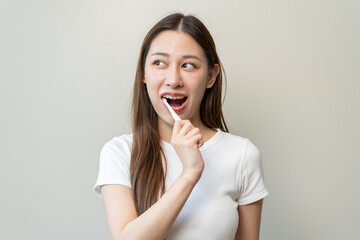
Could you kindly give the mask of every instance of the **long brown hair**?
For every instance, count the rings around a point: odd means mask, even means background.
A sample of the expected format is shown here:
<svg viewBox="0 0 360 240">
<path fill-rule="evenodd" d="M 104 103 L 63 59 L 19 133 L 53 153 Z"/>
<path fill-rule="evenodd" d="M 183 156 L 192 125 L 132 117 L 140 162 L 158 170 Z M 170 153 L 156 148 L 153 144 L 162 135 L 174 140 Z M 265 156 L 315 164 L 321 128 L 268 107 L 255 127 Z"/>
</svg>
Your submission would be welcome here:
<svg viewBox="0 0 360 240">
<path fill-rule="evenodd" d="M 186 16 L 180 13 L 176 13 L 168 16 L 159 21 L 148 33 L 145 38 L 142 45 L 138 62 L 132 98 L 132 125 L 133 139 L 130 168 L 130 175 L 137 213 L 140 215 L 153 205 L 165 191 L 166 167 L 166 159 L 161 144 L 158 126 L 158 116 L 152 105 L 147 92 L 146 85 L 143 81 L 145 62 L 151 44 L 154 38 L 160 33 L 167 30 L 180 31 L 187 33 L 201 46 L 205 53 L 208 61 L 209 69 L 213 68 L 215 63 L 220 65 L 220 71 L 214 84 L 211 88 L 206 89 L 200 108 L 200 114 L 202 122 L 209 128 L 217 128 L 223 131 L 228 132 L 221 108 L 222 102 L 222 91 L 223 71 L 221 63 L 217 54 L 213 39 L 209 32 L 203 23 L 195 17 L 190 15 Z"/>
</svg>

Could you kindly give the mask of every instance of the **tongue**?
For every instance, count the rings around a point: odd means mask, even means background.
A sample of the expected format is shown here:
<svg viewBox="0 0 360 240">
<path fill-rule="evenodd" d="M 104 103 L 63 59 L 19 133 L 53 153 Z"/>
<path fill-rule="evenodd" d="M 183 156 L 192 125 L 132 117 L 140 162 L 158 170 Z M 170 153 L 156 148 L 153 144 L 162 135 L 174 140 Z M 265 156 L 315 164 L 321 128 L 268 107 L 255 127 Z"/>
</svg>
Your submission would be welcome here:
<svg viewBox="0 0 360 240">
<path fill-rule="evenodd" d="M 171 99 L 170 98 L 169 103 L 172 107 L 177 107 L 181 106 L 184 101 L 184 99 Z"/>
</svg>

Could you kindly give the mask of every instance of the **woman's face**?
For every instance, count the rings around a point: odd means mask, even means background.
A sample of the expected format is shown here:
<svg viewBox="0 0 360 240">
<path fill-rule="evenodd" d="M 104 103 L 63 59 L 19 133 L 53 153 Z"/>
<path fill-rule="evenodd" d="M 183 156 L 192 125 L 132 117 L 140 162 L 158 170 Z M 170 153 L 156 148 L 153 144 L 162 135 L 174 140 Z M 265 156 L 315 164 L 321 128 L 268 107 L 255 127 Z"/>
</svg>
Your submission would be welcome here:
<svg viewBox="0 0 360 240">
<path fill-rule="evenodd" d="M 183 32 L 167 30 L 162 32 L 155 37 L 152 42 L 145 62 L 145 72 L 143 81 L 146 85 L 149 96 L 153 106 L 159 117 L 159 124 L 164 124 L 173 125 L 174 121 L 170 113 L 161 99 L 166 98 L 168 102 L 182 120 L 189 119 L 195 126 L 201 122 L 200 117 L 200 106 L 205 90 L 213 86 L 220 68 L 216 63 L 214 68 L 209 69 L 207 59 L 203 50 L 199 44 L 189 35 Z"/>
</svg>

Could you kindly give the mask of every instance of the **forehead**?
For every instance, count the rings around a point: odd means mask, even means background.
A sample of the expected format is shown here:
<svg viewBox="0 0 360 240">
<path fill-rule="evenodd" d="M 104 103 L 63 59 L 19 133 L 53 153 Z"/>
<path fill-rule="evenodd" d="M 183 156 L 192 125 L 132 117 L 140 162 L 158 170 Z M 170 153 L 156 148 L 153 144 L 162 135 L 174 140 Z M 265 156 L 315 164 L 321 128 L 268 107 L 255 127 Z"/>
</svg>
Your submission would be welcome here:
<svg viewBox="0 0 360 240">
<path fill-rule="evenodd" d="M 203 50 L 199 44 L 188 34 L 180 31 L 174 31 L 168 30 L 160 33 L 154 38 L 150 46 L 148 57 L 153 53 L 158 52 L 166 53 L 172 56 L 180 56 L 192 54 L 192 55 L 196 55 L 200 58 L 205 58 L 205 54 Z"/>
</svg>

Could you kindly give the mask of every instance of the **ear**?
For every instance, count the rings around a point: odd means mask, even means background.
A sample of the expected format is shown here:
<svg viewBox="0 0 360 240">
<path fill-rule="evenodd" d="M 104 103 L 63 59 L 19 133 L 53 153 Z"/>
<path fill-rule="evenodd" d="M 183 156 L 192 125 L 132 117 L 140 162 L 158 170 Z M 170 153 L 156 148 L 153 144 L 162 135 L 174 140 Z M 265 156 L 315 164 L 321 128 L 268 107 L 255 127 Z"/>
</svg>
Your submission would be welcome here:
<svg viewBox="0 0 360 240">
<path fill-rule="evenodd" d="M 147 83 L 146 80 L 145 75 L 144 73 L 143 79 L 143 83 L 147 84 L 145 83 Z"/>
<path fill-rule="evenodd" d="M 207 88 L 211 88 L 213 86 L 220 71 L 220 66 L 218 64 L 214 64 L 214 67 L 211 69 L 210 69 L 208 77 Z"/>
</svg>

